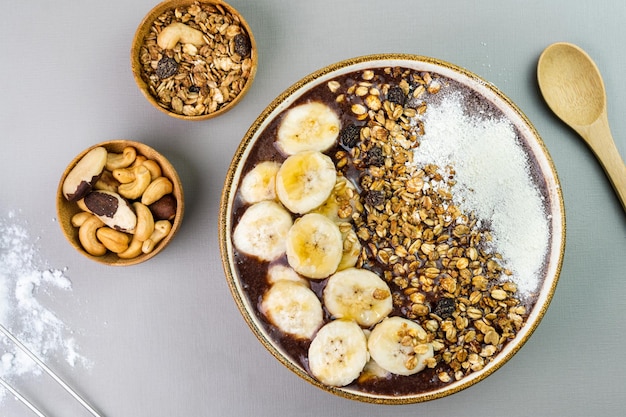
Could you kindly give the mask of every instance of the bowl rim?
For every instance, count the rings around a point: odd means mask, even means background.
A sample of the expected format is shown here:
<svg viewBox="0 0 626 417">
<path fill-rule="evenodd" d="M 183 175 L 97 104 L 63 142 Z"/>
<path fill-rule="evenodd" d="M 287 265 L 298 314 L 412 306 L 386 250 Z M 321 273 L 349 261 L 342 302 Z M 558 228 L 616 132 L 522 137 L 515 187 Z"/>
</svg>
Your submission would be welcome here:
<svg viewBox="0 0 626 417">
<path fill-rule="evenodd" d="M 182 183 L 175 168 L 167 158 L 150 146 L 141 142 L 125 139 L 114 139 L 94 144 L 77 154 L 66 167 L 61 175 L 57 188 L 56 199 L 56 209 L 57 221 L 66 240 L 80 253 L 87 258 L 101 264 L 111 266 L 131 266 L 145 262 L 154 257 L 167 247 L 179 230 L 184 216 L 185 207 Z M 134 258 L 126 259 L 119 258 L 113 254 L 108 254 L 104 256 L 95 256 L 88 253 L 83 249 L 77 238 L 77 228 L 72 226 L 66 212 L 75 213 L 81 211 L 75 203 L 69 202 L 63 195 L 63 182 L 70 171 L 86 153 L 97 147 L 103 147 L 108 150 L 112 148 L 120 150 L 127 146 L 134 146 L 139 154 L 151 153 L 153 159 L 157 159 L 163 173 L 172 182 L 174 189 L 173 194 L 178 195 L 176 213 L 170 233 L 149 253 L 140 255 Z"/>
<path fill-rule="evenodd" d="M 241 13 L 231 5 L 222 0 L 165 0 L 152 8 L 143 18 L 139 24 L 133 36 L 130 51 L 130 55 L 131 71 L 136 84 L 144 98 L 158 110 L 170 116 L 181 120 L 192 121 L 198 121 L 207 120 L 221 115 L 227 112 L 233 108 L 241 101 L 251 88 L 255 78 L 258 66 L 258 50 L 256 40 L 250 26 Z M 161 106 L 151 93 L 150 95 L 148 84 L 142 79 L 142 66 L 139 58 L 143 39 L 149 31 L 152 23 L 159 16 L 167 10 L 175 8 L 181 5 L 189 5 L 197 2 L 219 5 L 232 14 L 238 17 L 250 40 L 252 65 L 249 76 L 241 92 L 230 102 L 225 106 L 214 112 L 196 116 L 189 116 L 171 111 Z"/>
<path fill-rule="evenodd" d="M 440 59 L 420 55 L 400 53 L 384 53 L 359 56 L 343 60 L 314 71 L 288 87 L 269 104 L 257 118 L 246 133 L 235 153 L 227 172 L 221 198 L 218 222 L 219 241 L 222 264 L 228 285 L 235 302 L 246 323 L 265 348 L 287 368 L 314 386 L 341 397 L 369 403 L 394 405 L 424 402 L 444 397 L 461 391 L 483 380 L 505 364 L 517 353 L 532 335 L 544 316 L 554 295 L 560 275 L 565 251 L 565 236 L 566 226 L 565 209 L 560 182 L 554 163 L 540 135 L 527 117 L 516 104 L 495 86 L 467 69 Z M 311 88 L 337 75 L 339 71 L 349 72 L 353 70 L 393 66 L 424 65 L 443 75 L 457 75 L 452 78 L 459 82 L 458 77 L 467 82 L 473 90 L 480 86 L 480 95 L 505 107 L 509 109 L 517 119 L 516 127 L 521 128 L 522 137 L 532 138 L 534 147 L 531 151 L 533 155 L 541 157 L 541 174 L 548 184 L 548 193 L 552 192 L 550 209 L 551 243 L 548 270 L 542 286 L 538 290 L 539 295 L 525 325 L 515 338 L 486 367 L 451 384 L 429 392 L 396 396 L 372 394 L 341 387 L 333 387 L 320 383 L 299 366 L 286 357 L 258 324 L 233 269 L 235 261 L 232 250 L 233 246 L 230 238 L 232 206 L 247 153 L 253 145 L 266 124 L 277 114 L 298 98 L 298 91 L 302 94 Z"/>
</svg>

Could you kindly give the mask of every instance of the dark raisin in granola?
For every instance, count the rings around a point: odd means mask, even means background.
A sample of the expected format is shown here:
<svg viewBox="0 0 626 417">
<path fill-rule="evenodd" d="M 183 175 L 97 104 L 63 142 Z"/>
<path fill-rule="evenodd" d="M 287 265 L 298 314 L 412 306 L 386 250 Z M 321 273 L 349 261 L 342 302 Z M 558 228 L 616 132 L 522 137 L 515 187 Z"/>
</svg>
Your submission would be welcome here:
<svg viewBox="0 0 626 417">
<path fill-rule="evenodd" d="M 379 167 L 383 166 L 385 163 L 385 157 L 381 148 L 379 147 L 373 147 L 367 151 L 366 158 L 365 160 L 367 165 Z"/>
<path fill-rule="evenodd" d="M 238 54 L 243 57 L 249 55 L 251 51 L 251 44 L 249 39 L 246 35 L 239 33 L 234 38 L 234 52 Z"/>
<path fill-rule="evenodd" d="M 441 297 L 438 301 L 435 308 L 434 313 L 443 319 L 450 317 L 454 313 L 455 309 L 455 303 L 454 299 L 446 297 Z"/>
<path fill-rule="evenodd" d="M 161 79 L 167 78 L 176 74 L 178 70 L 178 64 L 175 59 L 167 56 L 163 56 L 159 61 L 157 65 L 156 71 L 156 75 Z"/>
<path fill-rule="evenodd" d="M 373 207 L 380 206 L 384 204 L 385 199 L 385 195 L 384 191 L 380 190 L 370 190 L 365 193 L 364 199 L 365 203 Z"/>
<path fill-rule="evenodd" d="M 193 85 L 189 87 L 189 92 L 193 93 L 197 93 L 200 92 L 200 87 L 195 85 Z"/>
<path fill-rule="evenodd" d="M 339 135 L 340 143 L 344 146 L 348 148 L 353 148 L 358 142 L 360 138 L 360 134 L 361 128 L 353 124 L 351 124 L 341 129 Z"/>
<path fill-rule="evenodd" d="M 406 97 L 402 89 L 398 86 L 394 86 L 389 89 L 387 96 L 387 100 L 403 107 L 406 101 Z"/>
</svg>

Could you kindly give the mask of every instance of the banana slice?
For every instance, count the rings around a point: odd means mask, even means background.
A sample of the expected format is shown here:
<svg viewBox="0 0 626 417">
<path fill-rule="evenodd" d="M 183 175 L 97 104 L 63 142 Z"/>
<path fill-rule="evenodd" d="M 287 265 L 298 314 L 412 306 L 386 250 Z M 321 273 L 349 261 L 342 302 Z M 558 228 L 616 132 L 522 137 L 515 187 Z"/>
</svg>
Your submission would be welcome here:
<svg viewBox="0 0 626 417">
<path fill-rule="evenodd" d="M 240 251 L 249 255 L 254 256 L 263 261 L 271 261 L 276 259 L 285 253 L 287 235 L 292 225 L 292 218 L 289 212 L 276 202 L 267 200 L 251 205 L 244 213 L 241 217 L 233 233 L 233 243 Z"/>
<path fill-rule="evenodd" d="M 287 155 L 292 155 L 302 151 L 310 150 L 325 151 L 335 144 L 341 127 L 341 123 L 337 114 L 329 107 L 321 102 L 313 101 L 291 108 L 285 115 L 278 128 L 276 144 L 281 151 Z"/>
<path fill-rule="evenodd" d="M 280 167 L 280 163 L 273 161 L 263 161 L 257 165 L 245 175 L 241 183 L 240 191 L 243 201 L 250 204 L 266 200 L 272 200 L 276 199 L 275 184 L 276 175 Z"/>
<path fill-rule="evenodd" d="M 330 386 L 346 386 L 359 376 L 368 360 L 367 343 L 364 332 L 356 322 L 347 320 L 335 320 L 328 323 L 321 328 L 311 343 L 308 352 L 309 368 L 313 376 L 321 382 Z"/>
<path fill-rule="evenodd" d="M 310 285 L 308 280 L 300 275 L 294 270 L 290 266 L 279 263 L 274 263 L 269 266 L 267 274 L 267 281 L 270 285 L 282 280 L 292 281 L 308 286 Z"/>
<path fill-rule="evenodd" d="M 323 215 L 315 213 L 309 213 L 297 219 L 288 232 L 286 242 L 286 252 L 289 265 L 298 273 L 308 278 L 317 279 L 326 278 L 335 272 L 343 256 L 343 240 L 341 232 L 336 224 Z"/>
<path fill-rule="evenodd" d="M 361 252 L 362 246 L 350 221 L 355 210 L 359 195 L 353 183 L 342 175 L 337 175 L 336 183 L 330 195 L 323 204 L 310 212 L 322 214 L 337 223 L 342 234 L 343 240 L 343 257 L 337 269 L 340 270 L 355 266 L 358 261 Z"/>
<path fill-rule="evenodd" d="M 304 151 L 288 157 L 282 164 L 276 175 L 276 193 L 281 203 L 293 213 L 304 214 L 322 205 L 330 195 L 335 185 L 337 176 L 335 167 L 330 157 L 317 151 Z"/>
<path fill-rule="evenodd" d="M 337 268 L 338 271 L 353 267 L 357 264 L 362 248 L 362 246 L 355 231 L 350 223 L 340 223 L 338 225 L 342 234 L 343 242 L 343 251 L 342 258 Z"/>
<path fill-rule="evenodd" d="M 306 339 L 312 338 L 315 333 L 323 324 L 323 312 L 321 303 L 313 291 L 307 287 L 297 282 L 285 280 L 281 280 L 273 284 L 264 295 L 260 307 L 261 312 L 275 325 L 284 332 L 297 338 Z"/>
<path fill-rule="evenodd" d="M 371 357 L 382 368 L 394 374 L 405 375 L 411 375 L 422 371 L 426 366 L 426 360 L 434 356 L 432 343 L 427 343 L 426 339 L 427 335 L 424 329 L 417 323 L 401 317 L 388 317 L 374 327 L 368 339 L 368 347 Z"/>
<path fill-rule="evenodd" d="M 337 175 L 334 187 L 326 201 L 312 211 L 322 214 L 339 223 L 349 221 L 356 208 L 356 204 L 359 198 L 359 195 L 353 183 L 342 175 Z"/>
<path fill-rule="evenodd" d="M 324 306 L 334 317 L 339 318 L 354 320 L 360 325 L 367 328 L 381 321 L 391 313 L 393 306 L 391 292 L 388 285 L 375 273 L 365 269 L 349 268 L 335 273 L 328 280 L 323 295 Z"/>
<path fill-rule="evenodd" d="M 388 378 L 391 374 L 390 372 L 384 369 L 379 365 L 371 358 L 366 364 L 358 379 L 359 383 L 363 383 L 378 379 L 383 379 Z"/>
</svg>

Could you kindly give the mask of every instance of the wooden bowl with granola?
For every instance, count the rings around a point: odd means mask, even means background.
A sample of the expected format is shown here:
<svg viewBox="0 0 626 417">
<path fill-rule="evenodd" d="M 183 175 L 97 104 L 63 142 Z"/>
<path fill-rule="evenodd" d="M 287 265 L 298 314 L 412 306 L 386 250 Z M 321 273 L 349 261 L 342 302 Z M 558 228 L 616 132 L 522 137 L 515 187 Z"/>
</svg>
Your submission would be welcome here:
<svg viewBox="0 0 626 417">
<path fill-rule="evenodd" d="M 123 139 L 101 142 L 82 151 L 68 165 L 60 178 L 56 199 L 57 217 L 62 231 L 69 243 L 80 253 L 90 259 L 106 265 L 117 266 L 135 265 L 155 257 L 171 242 L 181 226 L 184 212 L 184 199 L 181 181 L 173 165 L 160 153 L 144 143 Z"/>
<path fill-rule="evenodd" d="M 136 31 L 131 48 L 131 67 L 134 78 L 140 90 L 149 102 L 162 112 L 179 119 L 197 121 L 216 117 L 233 108 L 245 95 L 253 83 L 258 63 L 256 43 L 250 27 L 238 11 L 222 0 L 166 0 L 153 8 L 144 18 Z"/>
<path fill-rule="evenodd" d="M 401 404 L 427 401 L 450 395 L 483 380 L 507 362 L 531 336 L 546 311 L 556 287 L 564 254 L 565 218 L 561 189 L 553 163 L 538 133 L 518 107 L 491 84 L 458 66 L 432 58 L 397 53 L 353 58 L 328 66 L 300 80 L 275 99 L 251 126 L 237 150 L 227 174 L 220 209 L 219 238 L 224 270 L 233 298 L 249 327 L 270 353 L 293 372 L 315 386 L 339 396 L 372 403 Z"/>
</svg>

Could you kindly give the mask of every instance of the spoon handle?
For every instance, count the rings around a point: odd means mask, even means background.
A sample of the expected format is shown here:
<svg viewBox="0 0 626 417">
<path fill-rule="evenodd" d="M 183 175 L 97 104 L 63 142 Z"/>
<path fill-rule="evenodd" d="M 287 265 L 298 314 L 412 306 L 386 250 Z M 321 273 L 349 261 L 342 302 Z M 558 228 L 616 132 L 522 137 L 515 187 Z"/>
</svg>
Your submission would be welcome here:
<svg viewBox="0 0 626 417">
<path fill-rule="evenodd" d="M 593 124 L 576 129 L 589 146 L 600 162 L 616 193 L 621 203 L 624 210 L 626 211 L 626 166 L 621 158 L 610 131 L 608 120 L 606 112 L 604 112 Z"/>
</svg>

